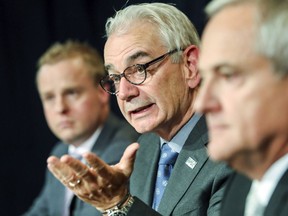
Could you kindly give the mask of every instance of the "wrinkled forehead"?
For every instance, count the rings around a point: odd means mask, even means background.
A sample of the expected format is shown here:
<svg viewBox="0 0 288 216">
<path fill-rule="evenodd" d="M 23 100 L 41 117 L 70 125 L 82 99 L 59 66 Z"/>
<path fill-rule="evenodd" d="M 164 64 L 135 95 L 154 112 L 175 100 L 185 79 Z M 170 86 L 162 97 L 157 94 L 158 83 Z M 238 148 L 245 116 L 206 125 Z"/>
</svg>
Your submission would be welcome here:
<svg viewBox="0 0 288 216">
<path fill-rule="evenodd" d="M 110 65 L 116 67 L 126 67 L 134 63 L 138 59 L 147 56 L 153 56 L 158 54 L 163 52 L 162 51 L 166 50 L 160 37 L 159 32 L 155 30 L 154 31 L 155 27 L 149 23 L 145 23 L 135 28 L 131 28 L 124 33 L 119 34 L 115 33 L 111 34 L 107 40 L 105 44 L 104 51 L 104 56 L 105 66 Z"/>
</svg>

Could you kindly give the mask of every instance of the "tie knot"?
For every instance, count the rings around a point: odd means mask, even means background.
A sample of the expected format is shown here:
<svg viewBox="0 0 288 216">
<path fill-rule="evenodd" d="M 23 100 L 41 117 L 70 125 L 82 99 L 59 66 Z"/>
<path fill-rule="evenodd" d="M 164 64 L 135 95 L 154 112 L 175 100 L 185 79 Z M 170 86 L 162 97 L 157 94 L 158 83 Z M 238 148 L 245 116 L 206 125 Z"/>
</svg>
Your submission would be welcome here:
<svg viewBox="0 0 288 216">
<path fill-rule="evenodd" d="M 163 144 L 162 148 L 161 149 L 161 154 L 159 162 L 159 164 L 164 165 L 174 165 L 178 155 L 178 153 L 174 151 L 170 148 L 168 144 Z"/>
</svg>

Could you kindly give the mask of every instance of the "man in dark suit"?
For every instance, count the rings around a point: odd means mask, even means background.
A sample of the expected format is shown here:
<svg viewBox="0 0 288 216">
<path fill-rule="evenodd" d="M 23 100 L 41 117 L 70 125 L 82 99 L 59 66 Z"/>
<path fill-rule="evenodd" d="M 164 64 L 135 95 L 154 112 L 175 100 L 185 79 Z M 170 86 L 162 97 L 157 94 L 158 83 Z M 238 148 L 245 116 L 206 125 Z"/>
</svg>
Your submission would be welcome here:
<svg viewBox="0 0 288 216">
<path fill-rule="evenodd" d="M 227 1 L 215 0 L 206 9 L 211 18 L 204 31 L 199 66 L 203 78 L 200 92 L 195 105 L 197 111 L 205 113 L 209 128 L 209 135 L 211 139 L 208 148 L 211 158 L 218 161 L 225 161 L 237 171 L 229 181 L 223 202 L 222 211 L 223 216 L 237 215 L 254 216 L 281 216 L 288 215 L 288 95 L 288 42 L 287 38 L 288 30 L 288 0 L 233 0 Z"/>
<path fill-rule="evenodd" d="M 65 42 L 53 44 L 41 57 L 39 61 L 39 67 L 36 80 L 38 89 L 43 106 L 46 119 L 49 126 L 53 132 L 61 141 L 55 145 L 50 155 L 60 156 L 68 154 L 79 157 L 85 152 L 94 152 L 107 163 L 112 165 L 118 162 L 125 148 L 132 142 L 137 140 L 138 134 L 126 121 L 121 120 L 110 111 L 109 102 L 109 96 L 99 85 L 99 80 L 104 74 L 103 61 L 97 51 L 87 44 L 69 40 Z M 75 197 L 72 192 L 68 190 L 47 170 L 45 183 L 41 192 L 29 210 L 25 215 L 30 216 L 56 216 L 82 215 L 89 216 L 102 215 L 95 208 Z"/>
<path fill-rule="evenodd" d="M 206 151 L 206 146 L 208 141 L 207 130 L 204 117 L 195 113 L 194 104 L 200 83 L 200 78 L 197 68 L 199 39 L 196 31 L 190 20 L 180 11 L 171 5 L 160 3 L 150 3 L 130 6 L 118 12 L 113 18 L 109 18 L 106 24 L 107 39 L 104 51 L 105 65 L 108 76 L 101 80 L 102 87 L 110 94 L 115 94 L 121 111 L 125 117 L 138 132 L 145 133 L 138 139 L 139 144 L 135 143 L 128 147 L 119 163 L 113 167 L 109 166 L 94 155 L 89 153 L 83 155 L 91 168 L 70 157 L 60 158 L 52 157 L 48 158 L 48 168 L 63 184 L 70 188 L 82 199 L 102 211 L 104 215 L 180 215 L 203 216 L 219 215 L 219 210 L 225 183 L 230 171 L 224 163 L 215 163 L 210 160 Z M 160 161 L 173 155 L 174 160 L 164 167 L 170 170 L 171 177 L 160 175 L 161 167 Z M 158 180 L 162 180 L 162 184 L 158 184 Z M 164 190 L 162 200 L 160 196 Z M 135 163 L 135 154 L 138 149 Z M 134 168 L 131 178 L 132 169 L 134 164 Z"/>
</svg>

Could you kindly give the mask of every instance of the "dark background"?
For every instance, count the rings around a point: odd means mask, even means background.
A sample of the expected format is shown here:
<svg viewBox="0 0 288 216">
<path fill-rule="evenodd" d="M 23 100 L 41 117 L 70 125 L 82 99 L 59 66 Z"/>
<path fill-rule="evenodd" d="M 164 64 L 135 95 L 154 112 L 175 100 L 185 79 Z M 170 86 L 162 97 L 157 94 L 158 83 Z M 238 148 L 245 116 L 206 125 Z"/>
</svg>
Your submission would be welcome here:
<svg viewBox="0 0 288 216">
<path fill-rule="evenodd" d="M 104 25 L 108 16 L 112 16 L 115 10 L 121 9 L 124 5 L 138 3 L 143 1 L 132 0 L 127 3 L 125 0 L 0 0 L 0 119 L 0 147 L 1 151 L 0 168 L 0 216 L 17 216 L 24 212 L 31 204 L 33 200 L 38 194 L 43 183 L 47 157 L 56 140 L 47 127 L 35 86 L 34 78 L 36 70 L 35 66 L 38 58 L 54 41 L 64 41 L 69 38 L 88 42 L 102 53 L 104 44 Z M 205 20 L 203 9 L 209 0 L 173 0 L 157 2 L 164 2 L 173 3 L 192 20 L 201 36 Z M 114 98 L 111 103 L 114 111 L 121 117 Z"/>
</svg>

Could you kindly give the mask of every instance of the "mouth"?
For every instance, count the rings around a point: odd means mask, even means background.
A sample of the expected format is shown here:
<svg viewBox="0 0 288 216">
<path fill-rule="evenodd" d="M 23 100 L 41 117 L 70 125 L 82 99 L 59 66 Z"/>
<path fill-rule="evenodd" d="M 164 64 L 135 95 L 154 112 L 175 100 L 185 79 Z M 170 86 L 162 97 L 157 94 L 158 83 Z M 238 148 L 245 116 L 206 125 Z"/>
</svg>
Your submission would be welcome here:
<svg viewBox="0 0 288 216">
<path fill-rule="evenodd" d="M 72 122 L 68 121 L 63 121 L 59 123 L 58 126 L 62 129 L 66 129 L 71 127 L 72 126 Z"/>
<path fill-rule="evenodd" d="M 136 114 L 144 113 L 145 112 L 155 104 L 151 104 L 141 107 L 138 108 L 134 110 L 130 111 L 128 112 L 133 115 Z"/>
<path fill-rule="evenodd" d="M 209 126 L 208 128 L 211 134 L 212 133 L 219 133 L 224 131 L 227 130 L 227 126 L 225 125 L 212 125 L 214 126 Z"/>
</svg>

